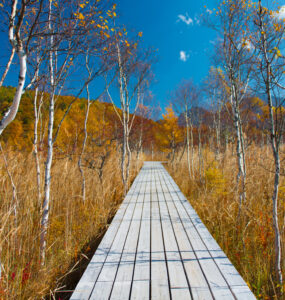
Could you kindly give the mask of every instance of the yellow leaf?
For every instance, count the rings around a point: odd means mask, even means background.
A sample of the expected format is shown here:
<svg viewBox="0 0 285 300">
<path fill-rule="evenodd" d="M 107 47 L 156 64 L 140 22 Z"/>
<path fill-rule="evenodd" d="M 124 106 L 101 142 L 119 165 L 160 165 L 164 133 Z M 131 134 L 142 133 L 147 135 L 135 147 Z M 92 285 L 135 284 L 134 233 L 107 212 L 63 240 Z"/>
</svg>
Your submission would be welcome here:
<svg viewBox="0 0 285 300">
<path fill-rule="evenodd" d="M 282 57 L 281 53 L 279 49 L 276 50 L 276 54 L 278 57 Z"/>
<path fill-rule="evenodd" d="M 79 20 L 83 20 L 85 18 L 83 14 L 81 13 L 80 12 L 77 16 L 77 17 Z"/>
<path fill-rule="evenodd" d="M 139 32 L 138 35 L 140 37 L 142 37 L 143 33 L 144 32 Z"/>
</svg>

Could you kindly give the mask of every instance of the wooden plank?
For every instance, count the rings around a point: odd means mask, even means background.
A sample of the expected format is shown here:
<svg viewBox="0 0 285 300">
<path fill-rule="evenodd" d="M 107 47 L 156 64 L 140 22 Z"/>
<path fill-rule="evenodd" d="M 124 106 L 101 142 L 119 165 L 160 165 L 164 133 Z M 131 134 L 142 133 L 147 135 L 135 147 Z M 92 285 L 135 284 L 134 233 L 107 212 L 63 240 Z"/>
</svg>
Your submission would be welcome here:
<svg viewBox="0 0 285 300">
<path fill-rule="evenodd" d="M 122 255 L 123 248 L 125 244 L 126 238 L 128 234 L 136 205 L 136 202 L 140 202 L 142 193 L 138 192 L 136 197 L 131 199 L 129 205 L 119 228 L 116 235 L 110 250 L 105 261 L 102 269 L 95 284 L 95 286 L 90 298 L 91 300 L 104 299 L 109 299 L 115 278 Z M 143 175 L 141 182 L 140 189 L 146 184 Z M 104 289 L 99 288 L 102 286 L 102 282 L 105 283 Z"/>
<path fill-rule="evenodd" d="M 209 285 L 206 279 L 197 257 L 191 245 L 186 232 L 179 214 L 175 205 L 173 201 L 173 192 L 170 190 L 167 181 L 163 188 L 168 188 L 164 192 L 168 209 L 172 223 L 173 228 L 176 236 L 180 251 L 182 259 L 190 285 L 193 299 L 213 299 Z M 161 182 L 167 178 L 160 177 Z"/>
<path fill-rule="evenodd" d="M 151 164 L 146 164 L 147 174 L 146 179 L 146 188 L 144 192 L 143 203 L 143 210 L 140 229 L 136 255 L 133 280 L 131 290 L 131 294 L 130 299 L 149 299 L 150 291 L 149 292 L 150 282 L 150 211 L 151 207 L 150 203 L 151 199 L 150 196 L 151 178 L 152 168 Z"/>
<path fill-rule="evenodd" d="M 171 222 L 167 208 L 166 204 L 166 200 L 162 189 L 163 184 L 159 182 L 157 184 L 157 190 L 158 200 L 161 217 L 162 226 L 162 230 L 168 267 L 170 288 L 172 299 L 191 299 L 190 291 L 188 285 L 180 255 L 179 249 L 176 241 Z M 159 179 L 157 173 L 155 177 Z M 158 169 L 159 172 L 162 171 Z"/>
<path fill-rule="evenodd" d="M 137 246 L 142 215 L 143 202 L 144 198 L 144 193 L 143 188 L 145 188 L 146 184 L 140 188 L 140 193 L 137 200 L 136 207 L 132 220 L 131 225 L 123 251 L 117 274 L 111 295 L 111 299 L 117 299 L 115 300 L 124 299 L 129 299 L 130 291 L 133 278 L 133 273 L 135 262 Z M 140 171 L 143 172 L 148 172 L 146 171 Z M 146 177 L 143 178 L 146 180 Z"/>
<path fill-rule="evenodd" d="M 228 293 L 230 289 L 233 297 L 237 299 L 256 299 L 245 282 L 235 268 L 228 259 L 216 242 L 200 219 L 195 211 L 180 190 L 170 175 L 164 170 L 164 176 L 166 176 L 169 183 L 169 188 L 173 191 L 177 206 L 183 205 L 185 212 L 183 212 L 183 209 L 179 210 L 183 215 L 185 221 L 189 220 L 192 222 L 187 224 L 188 232 L 190 239 L 197 247 L 197 254 L 202 265 L 204 258 L 213 260 L 216 266 L 205 266 L 205 275 L 208 279 L 209 283 L 213 283 L 214 288 L 213 292 L 218 299 L 227 298 L 231 296 Z M 223 285 L 217 289 L 215 280 L 218 278 L 221 283 L 222 283 L 221 275 L 228 286 L 228 289 Z M 198 241 L 199 245 L 196 245 Z M 217 277 L 213 276 L 217 274 Z"/>
<path fill-rule="evenodd" d="M 71 298 L 72 300 L 79 299 L 114 300 L 133 299 L 206 299 L 255 299 L 249 288 L 210 234 L 178 187 L 162 165 L 158 162 L 146 162 L 134 182 L 130 190 L 117 213 Z"/>
<path fill-rule="evenodd" d="M 161 218 L 159 209 L 157 191 L 156 186 L 157 188 L 158 179 L 155 175 L 157 166 L 154 164 L 153 168 L 152 181 L 152 200 L 151 223 L 151 291 L 152 299 L 163 299 L 167 300 L 170 299 L 170 288 L 168 280 L 168 272 L 165 252 L 162 233 Z"/>
<path fill-rule="evenodd" d="M 174 199 L 185 228 L 186 232 L 191 243 L 196 256 L 199 261 L 202 270 L 213 294 L 216 299 L 234 299 L 233 295 L 227 283 L 220 272 L 215 263 L 196 230 L 191 221 L 185 210 L 181 207 L 179 199 L 175 199 L 175 192 L 171 194 Z M 170 177 L 166 171 L 162 174 L 166 177 Z"/>
<path fill-rule="evenodd" d="M 70 299 L 73 300 L 84 299 L 88 299 L 91 294 L 98 276 L 103 266 L 111 247 L 117 232 L 121 224 L 123 218 L 133 196 L 137 195 L 137 188 L 140 183 L 141 177 L 142 176 L 138 176 L 133 183 L 133 184 L 120 207 L 117 212 L 101 242 L 90 262 L 82 277 L 77 285 L 75 290 Z"/>
</svg>

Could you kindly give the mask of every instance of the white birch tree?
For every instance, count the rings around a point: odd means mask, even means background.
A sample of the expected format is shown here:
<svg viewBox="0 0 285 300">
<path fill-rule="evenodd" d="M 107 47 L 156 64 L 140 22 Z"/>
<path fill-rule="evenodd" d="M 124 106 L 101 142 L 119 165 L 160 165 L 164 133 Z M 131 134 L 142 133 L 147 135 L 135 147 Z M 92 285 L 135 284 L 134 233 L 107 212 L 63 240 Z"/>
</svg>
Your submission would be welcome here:
<svg viewBox="0 0 285 300">
<path fill-rule="evenodd" d="M 83 82 L 83 84 L 74 100 L 69 105 L 57 127 L 54 133 L 55 102 L 61 94 L 68 76 L 71 72 L 71 69 L 79 68 L 80 59 L 84 58 L 89 44 L 97 45 L 94 41 L 100 40 L 101 45 L 110 35 L 106 32 L 104 33 L 101 28 L 104 26 L 108 28 L 106 18 L 112 16 L 112 9 L 106 8 L 105 3 L 99 3 L 96 0 L 87 2 L 82 4 L 80 0 L 72 2 L 66 0 L 56 3 L 56 6 L 49 0 L 47 12 L 47 34 L 45 35 L 46 41 L 46 49 L 42 49 L 47 53 L 49 97 L 49 115 L 47 145 L 47 154 L 45 163 L 44 196 L 42 208 L 40 248 L 41 263 L 45 263 L 46 244 L 49 216 L 51 181 L 51 170 L 53 158 L 53 150 L 61 125 L 71 108 L 72 104 L 79 96 L 91 79 Z M 67 15 L 71 17 L 66 18 Z"/>
<path fill-rule="evenodd" d="M 107 93 L 111 102 L 112 102 L 117 115 L 123 128 L 123 135 L 121 161 L 121 174 L 124 187 L 124 192 L 126 195 L 129 181 L 129 175 L 132 155 L 130 147 L 129 139 L 137 109 L 139 104 L 140 95 L 140 91 L 139 91 L 150 72 L 150 60 L 152 52 L 151 50 L 141 54 L 137 48 L 137 43 L 130 44 L 130 43 L 120 38 L 120 34 L 118 32 L 114 53 L 114 58 L 118 80 L 120 105 L 121 111 L 120 113 L 116 107 L 116 105 L 107 86 Z M 133 108 L 132 115 L 131 114 L 131 108 Z"/>
<path fill-rule="evenodd" d="M 239 205 L 238 220 L 240 215 L 242 203 L 246 201 L 246 170 L 245 151 L 243 125 L 240 109 L 242 103 L 247 93 L 249 85 L 250 75 L 252 71 L 252 66 L 251 61 L 253 57 L 254 51 L 247 37 L 246 31 L 248 28 L 248 18 L 251 12 L 248 8 L 250 5 L 247 0 L 225 0 L 218 6 L 217 11 L 213 20 L 209 22 L 211 27 L 215 29 L 219 35 L 219 39 L 217 45 L 216 55 L 219 59 L 219 65 L 223 70 L 228 88 L 228 92 L 229 102 L 231 106 L 231 116 L 235 130 L 236 148 L 237 163 L 238 167 L 237 182 L 237 188 L 239 196 Z"/>
<path fill-rule="evenodd" d="M 278 206 L 278 194 L 280 183 L 281 169 L 280 152 L 285 126 L 285 109 L 284 111 L 285 95 L 284 77 L 285 69 L 285 57 L 283 52 L 284 48 L 285 27 L 284 23 L 285 17 L 278 11 L 271 10 L 263 5 L 259 0 L 252 19 L 255 26 L 254 31 L 248 33 L 250 40 L 257 52 L 255 65 L 257 89 L 264 95 L 267 101 L 268 115 L 268 126 L 271 146 L 275 169 L 274 174 L 274 180 L 272 197 L 273 213 L 273 224 L 275 236 L 275 263 L 276 277 L 282 287 L 283 282 L 282 271 L 282 259 L 281 234 L 279 226 Z"/>
<path fill-rule="evenodd" d="M 194 174 L 194 150 L 193 129 L 192 110 L 194 106 L 198 103 L 198 94 L 199 96 L 198 90 L 192 80 L 183 80 L 175 92 L 172 98 L 172 102 L 174 107 L 177 112 L 183 115 L 186 133 L 186 144 L 187 162 L 189 178 L 193 180 Z"/>
<path fill-rule="evenodd" d="M 10 107 L 0 122 L 0 136 L 4 129 L 15 119 L 24 89 L 25 81 L 26 83 L 27 65 L 27 56 L 29 52 L 29 47 L 32 42 L 32 37 L 34 36 L 37 25 L 42 12 L 43 0 L 35 2 L 36 1 L 14 0 L 11 1 L 4 1 L 1 9 L 8 8 L 11 10 L 7 12 L 9 21 L 8 30 L 8 37 L 12 48 L 10 57 L 4 72 L 1 78 L 1 86 L 11 66 L 15 54 L 17 54 L 19 69 L 19 77 L 17 86 L 13 101 Z M 28 25 L 23 22 L 28 20 L 29 20 Z"/>
</svg>

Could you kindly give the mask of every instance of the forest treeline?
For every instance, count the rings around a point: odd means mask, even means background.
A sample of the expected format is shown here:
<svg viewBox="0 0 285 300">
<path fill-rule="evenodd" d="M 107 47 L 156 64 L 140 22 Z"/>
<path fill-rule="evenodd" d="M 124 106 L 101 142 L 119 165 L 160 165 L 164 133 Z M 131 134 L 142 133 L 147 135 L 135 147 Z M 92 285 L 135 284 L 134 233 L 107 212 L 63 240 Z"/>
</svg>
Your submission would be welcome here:
<svg viewBox="0 0 285 300">
<path fill-rule="evenodd" d="M 151 118 L 153 109 L 149 106 L 139 105 L 135 115 L 133 128 L 130 134 L 130 145 L 132 153 L 149 153 L 160 152 L 168 154 L 169 159 L 173 162 L 179 151 L 187 149 L 185 116 L 179 109 L 177 99 L 174 98 L 160 119 L 155 121 Z M 229 113 L 229 103 L 225 105 L 221 103 L 221 109 L 218 114 L 209 104 L 203 107 L 198 105 L 202 95 L 196 97 L 190 100 L 187 116 L 191 123 L 193 142 L 193 146 L 206 145 L 215 150 L 217 154 L 227 149 L 235 141 L 235 133 Z M 54 127 L 57 128 L 69 104 L 73 103 L 70 111 L 62 125 L 55 146 L 57 155 L 69 157 L 78 154 L 84 138 L 84 128 L 85 110 L 87 99 L 83 98 L 77 99 L 73 96 L 59 96 L 55 108 L 55 116 Z M 88 147 L 104 147 L 113 143 L 119 147 L 123 138 L 123 128 L 117 117 L 112 103 L 108 103 L 108 98 L 98 100 L 93 100 L 90 108 L 88 124 Z M 2 135 L 2 139 L 6 146 L 11 149 L 31 152 L 33 148 L 34 128 L 34 112 L 33 108 L 35 92 L 31 90 L 23 95 L 16 119 L 5 131 Z M 270 144 L 268 133 L 269 127 L 268 120 L 268 109 L 265 102 L 255 95 L 244 100 L 240 109 L 244 125 L 245 141 L 246 149 L 252 144 L 262 146 Z M 47 145 L 48 113 L 48 94 L 43 95 L 43 105 L 41 109 L 41 118 L 38 130 L 40 151 L 45 150 Z M 1 87 L 0 92 L 1 101 L 0 110 L 4 113 L 12 103 L 15 87 Z M 189 80 L 190 90 L 198 88 Z M 212 68 L 210 74 L 218 70 Z M 116 109 L 122 115 L 121 108 Z M 219 135 L 215 135 L 218 129 Z"/>
<path fill-rule="evenodd" d="M 259 299 L 282 299 L 284 295 L 284 237 L 285 233 L 284 146 L 285 111 L 284 106 L 284 6 L 265 7 L 261 1 L 229 0 L 220 2 L 215 10 L 206 9 L 202 23 L 217 32 L 212 66 L 203 82 L 198 86 L 190 79 L 184 80 L 170 93 L 168 106 L 161 118 L 150 88 L 154 78 L 153 67 L 157 59 L 157 52 L 143 46 L 143 32 L 135 32 L 121 25 L 116 16 L 120 6 L 108 1 L 67 1 L 32 1 L 4 0 L 0 3 L 1 29 L 8 36 L 9 46 L 5 54 L 6 61 L 1 70 L 0 89 L 1 178 L 0 227 L 0 298 L 7 299 L 64 298 L 71 294 L 65 291 L 74 288 L 70 275 L 76 273 L 92 254 L 99 236 L 103 233 L 139 170 L 144 160 L 162 160 L 168 162 L 168 169 L 211 232 Z M 7 74 L 17 76 L 17 87 L 6 87 Z"/>
</svg>

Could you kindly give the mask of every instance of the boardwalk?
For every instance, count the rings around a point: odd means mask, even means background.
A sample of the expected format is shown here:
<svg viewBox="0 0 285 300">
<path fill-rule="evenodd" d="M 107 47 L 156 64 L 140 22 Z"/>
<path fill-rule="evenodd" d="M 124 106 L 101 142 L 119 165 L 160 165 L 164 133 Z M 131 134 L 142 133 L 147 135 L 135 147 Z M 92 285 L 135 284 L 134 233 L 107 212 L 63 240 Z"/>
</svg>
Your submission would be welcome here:
<svg viewBox="0 0 285 300">
<path fill-rule="evenodd" d="M 212 237 L 178 187 L 160 162 L 146 162 L 133 184 L 124 201 L 120 207 L 103 239 L 76 288 L 71 298 L 72 300 L 85 299 L 101 300 L 106 299 L 152 299 L 163 300 L 172 299 L 176 300 L 197 299 L 255 299 L 249 288 Z"/>
</svg>

